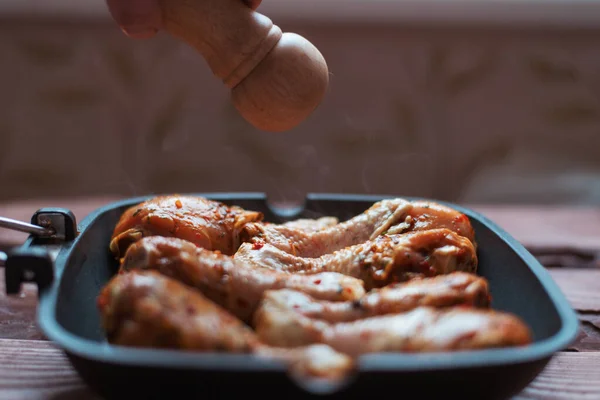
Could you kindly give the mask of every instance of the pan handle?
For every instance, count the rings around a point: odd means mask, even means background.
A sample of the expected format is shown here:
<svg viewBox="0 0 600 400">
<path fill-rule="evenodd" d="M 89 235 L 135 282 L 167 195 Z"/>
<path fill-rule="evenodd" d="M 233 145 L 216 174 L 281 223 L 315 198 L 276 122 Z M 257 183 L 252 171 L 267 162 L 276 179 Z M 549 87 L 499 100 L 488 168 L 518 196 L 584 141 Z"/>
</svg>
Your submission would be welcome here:
<svg viewBox="0 0 600 400">
<path fill-rule="evenodd" d="M 51 285 L 54 279 L 54 256 L 62 243 L 74 240 L 77 234 L 76 218 L 70 210 L 62 208 L 43 208 L 36 211 L 31 218 L 31 225 L 22 222 L 3 218 L 0 226 L 11 229 L 29 232 L 30 236 L 23 245 L 10 251 L 6 254 L 0 254 L 0 266 L 4 265 L 5 273 L 5 288 L 7 296 L 20 293 L 22 283 L 32 282 L 37 284 L 39 293 Z"/>
<path fill-rule="evenodd" d="M 37 284 L 39 293 L 51 285 L 54 279 L 54 261 L 49 251 L 42 247 L 32 247 L 28 248 L 24 247 L 12 251 L 8 253 L 5 263 L 5 289 L 7 295 L 13 295 L 21 293 L 21 283 L 32 282 Z"/>
</svg>

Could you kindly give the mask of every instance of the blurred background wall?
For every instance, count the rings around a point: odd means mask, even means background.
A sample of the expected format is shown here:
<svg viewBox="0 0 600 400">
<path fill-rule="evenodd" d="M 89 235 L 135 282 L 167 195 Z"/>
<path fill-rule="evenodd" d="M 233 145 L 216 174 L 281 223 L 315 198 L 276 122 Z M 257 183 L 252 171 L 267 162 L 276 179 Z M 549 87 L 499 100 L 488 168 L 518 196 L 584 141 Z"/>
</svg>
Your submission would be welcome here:
<svg viewBox="0 0 600 400">
<path fill-rule="evenodd" d="M 103 0 L 0 1 L 0 201 L 48 197 L 105 195 L 130 196 L 164 192 L 264 191 L 275 200 L 297 200 L 306 192 L 333 192 L 410 195 L 473 203 L 551 203 L 600 204 L 600 30 L 472 26 L 434 27 L 397 20 L 383 8 L 366 18 L 345 9 L 345 18 L 327 19 L 316 4 L 302 10 L 283 1 L 265 0 L 260 9 L 285 31 L 302 33 L 322 51 L 329 65 L 332 80 L 326 99 L 310 119 L 290 132 L 278 134 L 259 132 L 242 120 L 231 106 L 226 88 L 212 76 L 203 59 L 192 49 L 164 34 L 146 42 L 127 39 L 109 18 Z M 338 3 L 342 0 L 322 0 L 325 8 Z"/>
</svg>

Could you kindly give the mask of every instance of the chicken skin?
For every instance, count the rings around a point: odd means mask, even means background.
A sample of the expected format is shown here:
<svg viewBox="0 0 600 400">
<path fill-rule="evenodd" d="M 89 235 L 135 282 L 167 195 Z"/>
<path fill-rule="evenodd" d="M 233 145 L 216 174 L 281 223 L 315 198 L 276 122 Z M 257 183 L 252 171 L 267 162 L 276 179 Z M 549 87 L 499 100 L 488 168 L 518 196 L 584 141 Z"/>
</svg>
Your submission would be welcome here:
<svg viewBox="0 0 600 400">
<path fill-rule="evenodd" d="M 332 217 L 321 217 L 315 219 L 303 218 L 294 220 L 281 224 L 283 227 L 292 229 L 299 230 L 309 233 L 318 231 L 337 225 L 339 222 L 338 218 Z"/>
<path fill-rule="evenodd" d="M 405 220 L 406 228 L 400 225 L 389 230 L 387 234 L 400 233 L 396 230 L 401 228 L 402 232 L 423 231 L 443 228 L 448 229 L 461 236 L 465 237 L 471 241 L 476 248 L 477 246 L 474 229 L 468 217 L 464 214 L 447 206 L 442 205 L 438 203 L 427 201 L 415 201 L 411 203 L 412 206 L 408 212 Z"/>
<path fill-rule="evenodd" d="M 270 297 L 289 306 L 296 312 L 313 319 L 317 319 L 332 323 L 353 321 L 379 315 L 394 314 L 408 311 L 421 306 L 440 308 L 459 306 L 479 308 L 488 308 L 491 302 L 491 298 L 487 281 L 483 278 L 469 273 L 456 272 L 446 275 L 441 275 L 433 278 L 413 279 L 405 283 L 393 284 L 380 289 L 372 290 L 356 301 L 342 301 L 336 302 L 317 300 L 306 294 L 293 290 L 283 289 L 270 292 Z"/>
<path fill-rule="evenodd" d="M 238 353 L 248 353 L 256 344 L 257 340 L 251 328 L 206 299 L 199 293 L 194 292 L 173 279 L 168 279 L 153 271 L 135 271 L 135 273 L 119 274 L 102 289 L 97 301 L 102 317 L 102 322 L 108 342 L 119 345 L 134 345 L 143 347 L 172 348 L 186 348 L 204 351 L 224 351 Z"/>
<path fill-rule="evenodd" d="M 316 231 L 308 232 L 293 226 L 270 224 L 264 224 L 259 221 L 245 224 L 240 234 L 242 242 L 250 242 L 259 244 L 268 243 L 287 253 L 301 257 L 317 257 L 374 238 L 387 230 L 391 227 L 404 221 L 411 204 L 404 199 L 387 199 L 376 203 L 366 211 L 346 221 Z"/>
<path fill-rule="evenodd" d="M 314 343 L 326 344 L 336 350 L 354 357 L 362 354 L 382 352 L 431 352 L 469 350 L 528 345 L 531 341 L 531 331 L 517 316 L 488 309 L 466 308 L 461 307 L 439 308 L 422 306 L 403 313 L 375 316 L 348 322 L 330 323 L 308 317 L 295 311 L 294 303 L 288 303 L 286 296 L 278 296 L 278 291 L 267 291 L 255 316 L 255 330 L 262 341 L 270 345 L 282 347 L 304 346 Z"/>
<path fill-rule="evenodd" d="M 421 201 L 409 202 L 400 198 L 382 200 L 376 203 L 364 212 L 346 221 L 312 232 L 294 228 L 289 226 L 265 224 L 261 222 L 250 222 L 245 225 L 240 233 L 242 241 L 260 244 L 266 243 L 292 255 L 314 258 L 354 245 L 373 239 L 382 234 L 395 234 L 445 228 L 465 237 L 476 246 L 474 230 L 467 216 L 451 208 L 436 203 Z"/>
<path fill-rule="evenodd" d="M 291 373 L 310 378 L 336 379 L 345 377 L 353 367 L 353 360 L 349 357 L 321 344 L 291 349 L 271 347 L 260 342 L 253 330 L 197 291 L 173 279 L 152 271 L 134 271 L 129 273 L 117 275 L 102 289 L 97 302 L 106 336 L 110 344 L 138 347 L 172 349 L 205 352 L 222 352 L 242 354 L 253 354 L 257 357 L 286 362 Z"/>
<path fill-rule="evenodd" d="M 477 268 L 477 254 L 472 242 L 448 229 L 443 228 L 392 235 L 381 235 L 372 240 L 324 255 L 318 258 L 305 258 L 294 256 L 268 244 L 263 245 L 244 243 L 234 256 L 234 260 L 257 267 L 263 267 L 281 271 L 309 274 L 324 272 L 336 272 L 364 280 L 366 290 L 394 283 L 406 281 L 414 277 L 429 277 L 456 271 L 475 272 Z"/>
<path fill-rule="evenodd" d="M 239 246 L 239 234 L 242 227 L 249 222 L 257 222 L 262 220 L 263 214 L 259 212 L 245 210 L 236 206 L 229 206 L 217 201 L 209 200 L 202 197 L 184 196 L 157 196 L 156 197 L 129 208 L 123 213 L 114 230 L 109 247 L 112 253 L 119 259 L 123 256 L 130 245 L 144 237 L 157 235 L 184 239 L 208 250 L 219 251 L 224 254 L 233 255 Z"/>
<path fill-rule="evenodd" d="M 288 288 L 304 292 L 318 299 L 332 301 L 355 300 L 363 296 L 365 291 L 361 280 L 334 272 L 325 272 L 312 275 L 302 275 L 262 268 L 256 268 L 237 261 L 228 256 L 197 247 L 192 243 L 181 239 L 156 236 L 144 238 L 130 246 L 121 265 L 121 271 L 142 270 L 155 270 L 200 290 L 204 295 L 245 322 L 250 320 L 265 290 Z"/>
</svg>

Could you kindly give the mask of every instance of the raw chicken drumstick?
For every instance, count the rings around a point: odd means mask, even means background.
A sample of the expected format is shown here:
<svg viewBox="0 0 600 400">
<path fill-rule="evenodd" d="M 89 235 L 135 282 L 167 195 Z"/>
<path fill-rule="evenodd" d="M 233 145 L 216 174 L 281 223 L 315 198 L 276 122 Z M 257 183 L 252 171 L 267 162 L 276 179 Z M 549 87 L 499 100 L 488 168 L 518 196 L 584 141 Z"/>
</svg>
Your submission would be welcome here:
<svg viewBox="0 0 600 400">
<path fill-rule="evenodd" d="M 247 243 L 242 244 L 233 259 L 255 267 L 263 267 L 281 271 L 308 274 L 327 272 L 336 272 L 364 280 L 366 290 L 396 282 L 402 282 L 414 277 L 423 277 L 440 275 L 456 271 L 475 272 L 477 268 L 477 254 L 472 242 L 448 229 L 443 228 L 392 235 L 382 235 L 361 244 L 352 246 L 317 258 L 305 258 L 294 256 L 268 244 L 263 245 Z"/>
<path fill-rule="evenodd" d="M 172 195 L 156 197 L 129 208 L 123 213 L 114 230 L 110 245 L 111 252 L 118 258 L 122 257 L 130 245 L 143 237 L 157 235 L 184 239 L 209 250 L 217 250 L 227 255 L 233 255 L 240 243 L 239 234 L 241 229 L 246 223 L 262 221 L 263 213 L 245 210 L 239 207 L 226 205 L 220 202 L 201 197 Z M 283 226 L 300 231 L 313 232 L 338 224 L 338 219 L 334 217 L 323 217 L 316 219 L 300 219 L 282 224 Z"/>
<path fill-rule="evenodd" d="M 342 274 L 327 272 L 310 275 L 301 275 L 261 268 L 256 268 L 237 261 L 228 256 L 197 247 L 192 243 L 181 239 L 156 236 L 144 238 L 130 246 L 121 265 L 121 271 L 140 269 L 156 270 L 165 275 L 169 276 L 198 289 L 206 296 L 245 322 L 250 320 L 265 290 L 289 288 L 300 291 L 322 300 L 338 301 L 359 299 L 365 293 L 362 281 Z"/>
<path fill-rule="evenodd" d="M 291 229 L 300 230 L 309 233 L 318 231 L 337 225 L 339 222 L 338 218 L 334 217 L 322 217 L 315 219 L 304 218 L 293 220 L 279 225 Z M 264 222 L 265 225 L 276 225 Z"/>
<path fill-rule="evenodd" d="M 309 257 L 313 258 L 328 254 L 346 247 L 362 243 L 371 240 L 384 233 L 393 234 L 441 228 L 446 228 L 466 238 L 476 245 L 474 231 L 467 216 L 451 208 L 436 203 L 421 201 L 409 202 L 400 198 L 382 200 L 376 203 L 363 213 L 339 224 L 314 232 L 308 232 L 287 226 L 266 224 L 259 222 L 249 222 L 241 229 L 240 237 L 243 242 L 250 242 L 258 244 L 270 244 L 287 253 L 301 257 Z"/>
<path fill-rule="evenodd" d="M 303 346 L 315 343 L 325 344 L 340 352 L 353 356 L 367 353 L 382 352 L 431 352 L 518 346 L 525 345 L 531 342 L 531 335 L 527 326 L 516 316 L 487 309 L 455 307 L 446 308 L 418 307 L 408 312 L 371 317 L 350 322 L 330 323 L 305 316 L 293 309 L 294 303 L 287 303 L 285 296 L 278 296 L 277 291 L 267 291 L 261 304 L 255 315 L 255 329 L 261 340 L 269 345 L 285 347 Z"/>
<path fill-rule="evenodd" d="M 248 211 L 236 206 L 229 206 L 220 202 L 192 196 L 158 196 L 127 209 L 120 218 L 114 230 L 110 244 L 110 251 L 118 258 L 122 257 L 130 245 L 144 237 L 157 235 L 168 237 L 176 237 L 187 240 L 200 247 L 210 250 L 217 250 L 225 254 L 232 256 L 239 246 L 239 231 L 246 223 L 260 221 L 264 218 L 261 212 Z"/>
<path fill-rule="evenodd" d="M 196 290 L 154 271 L 132 271 L 132 272 L 115 276 L 102 290 L 97 301 L 102 320 L 102 324 L 109 342 L 116 345 L 211 352 L 212 351 L 242 354 L 251 353 L 259 357 L 286 362 L 291 372 L 302 376 L 333 379 L 342 378 L 354 367 L 352 359 L 324 345 L 314 345 L 292 349 L 272 347 L 262 344 L 251 329 L 226 311 L 209 300 Z"/>
<path fill-rule="evenodd" d="M 363 242 L 384 232 L 393 226 L 404 221 L 407 212 L 411 207 L 410 203 L 402 199 L 387 199 L 376 203 L 364 212 L 344 222 L 313 232 L 307 232 L 296 227 L 290 226 L 260 223 L 260 221 L 245 224 L 240 233 L 241 242 L 268 243 L 288 253 L 303 257 L 317 257 L 351 245 Z"/>
<path fill-rule="evenodd" d="M 422 201 L 415 201 L 411 203 L 412 207 L 408 212 L 405 222 L 407 228 L 401 225 L 391 228 L 387 234 L 415 231 L 422 231 L 432 229 L 444 228 L 449 229 L 456 233 L 469 239 L 476 248 L 475 232 L 468 217 L 464 214 L 452 208 L 434 202 Z"/>
<path fill-rule="evenodd" d="M 361 298 L 353 301 L 336 302 L 317 300 L 306 294 L 294 290 L 284 289 L 269 292 L 270 300 L 280 303 L 285 304 L 296 312 L 310 318 L 323 320 L 330 323 L 348 322 L 379 315 L 394 314 L 408 311 L 421 306 L 428 306 L 438 308 L 457 306 L 469 306 L 477 308 L 488 308 L 491 302 L 491 298 L 487 281 L 483 278 L 469 273 L 456 272 L 446 275 L 421 279 L 416 278 L 404 283 L 390 285 L 383 288 L 370 291 Z"/>
</svg>

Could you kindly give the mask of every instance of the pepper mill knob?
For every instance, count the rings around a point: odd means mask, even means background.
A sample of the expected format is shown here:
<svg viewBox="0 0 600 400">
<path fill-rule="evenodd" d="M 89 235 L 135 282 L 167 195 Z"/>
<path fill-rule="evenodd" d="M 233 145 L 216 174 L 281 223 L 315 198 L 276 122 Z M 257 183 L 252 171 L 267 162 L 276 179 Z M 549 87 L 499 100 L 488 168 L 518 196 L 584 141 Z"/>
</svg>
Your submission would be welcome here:
<svg viewBox="0 0 600 400">
<path fill-rule="evenodd" d="M 240 114 L 255 127 L 264 131 L 281 132 L 294 128 L 311 114 L 322 101 L 329 82 L 329 74 L 326 62 L 319 50 L 303 37 L 292 33 L 284 33 L 265 16 L 252 10 L 239 0 L 160 0 L 165 30 L 195 48 L 205 59 L 214 75 L 220 78 L 231 90 L 232 102 Z"/>
</svg>

